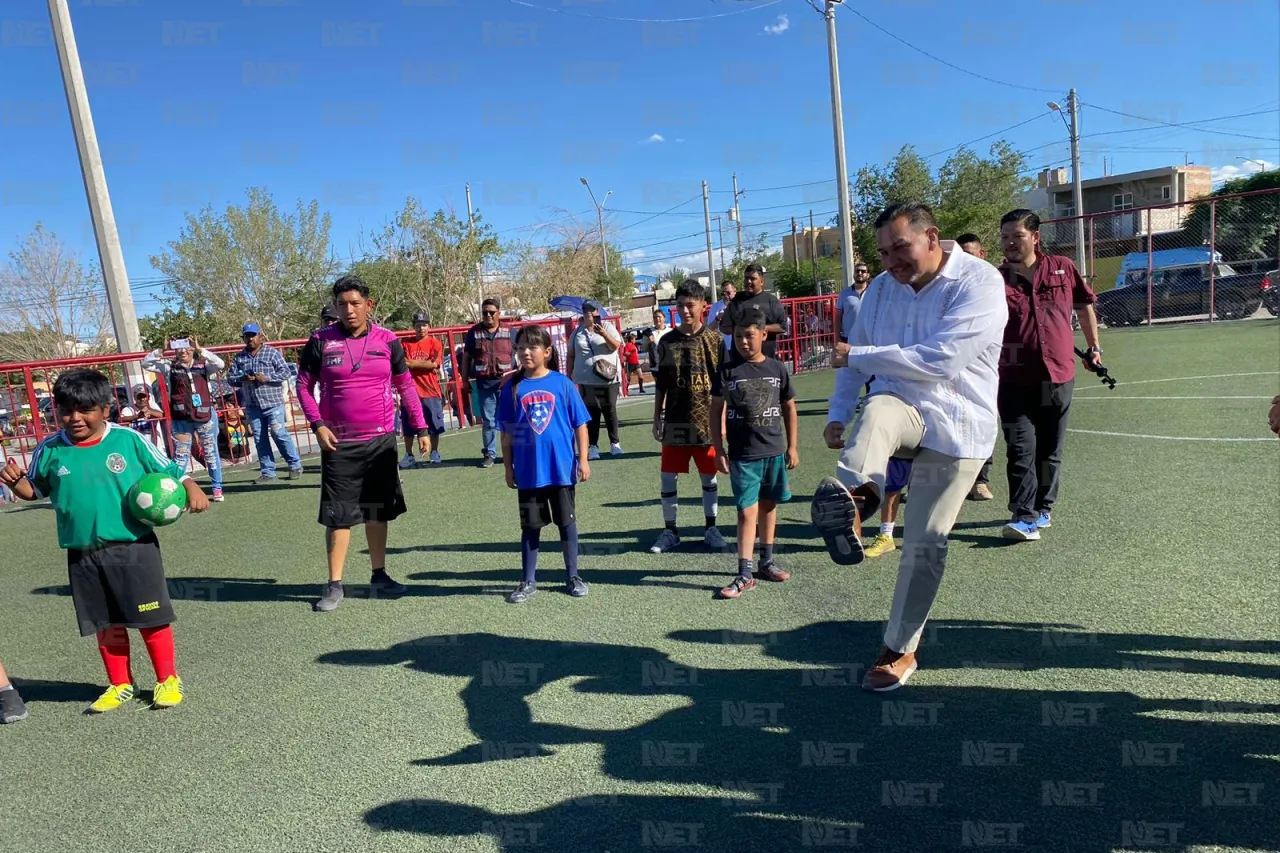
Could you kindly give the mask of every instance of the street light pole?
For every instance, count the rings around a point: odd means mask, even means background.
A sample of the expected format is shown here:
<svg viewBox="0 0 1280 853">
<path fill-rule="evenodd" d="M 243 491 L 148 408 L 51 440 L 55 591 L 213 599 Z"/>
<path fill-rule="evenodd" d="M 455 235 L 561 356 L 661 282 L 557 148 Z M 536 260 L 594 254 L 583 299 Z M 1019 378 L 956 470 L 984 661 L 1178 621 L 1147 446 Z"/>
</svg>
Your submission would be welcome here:
<svg viewBox="0 0 1280 853">
<path fill-rule="evenodd" d="M 612 306 L 611 287 L 609 277 L 607 247 L 603 225 L 603 202 L 606 202 L 612 191 L 607 191 L 602 202 L 597 203 L 593 192 L 586 178 L 580 176 L 580 182 L 587 188 L 597 214 L 601 248 L 603 272 L 605 278 L 607 302 Z"/>
<path fill-rule="evenodd" d="M 846 158 L 836 30 L 835 7 L 843 0 L 826 0 L 824 16 L 826 22 L 836 167 L 836 176 L 841 234 L 843 279 L 845 287 L 853 287 L 854 254 L 852 232 L 852 216 Z"/>
</svg>

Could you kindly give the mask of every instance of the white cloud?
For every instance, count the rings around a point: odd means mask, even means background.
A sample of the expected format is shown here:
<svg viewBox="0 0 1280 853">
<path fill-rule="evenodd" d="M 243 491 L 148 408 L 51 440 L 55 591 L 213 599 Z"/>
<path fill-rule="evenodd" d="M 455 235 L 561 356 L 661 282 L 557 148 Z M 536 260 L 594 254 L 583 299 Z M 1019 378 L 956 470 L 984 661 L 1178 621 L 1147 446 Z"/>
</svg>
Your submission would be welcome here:
<svg viewBox="0 0 1280 853">
<path fill-rule="evenodd" d="M 634 249 L 632 250 L 628 250 L 622 253 L 622 258 L 626 261 L 630 262 L 644 257 L 646 253 L 643 249 Z"/>
<path fill-rule="evenodd" d="M 781 14 L 777 16 L 777 23 L 773 25 L 765 25 L 764 30 L 765 34 L 772 35 L 780 35 L 785 32 L 790 28 L 790 24 L 789 17 L 785 14 Z"/>
<path fill-rule="evenodd" d="M 665 137 L 660 134 L 655 132 L 644 140 L 642 140 L 640 144 L 658 144 L 666 142 Z"/>
<path fill-rule="evenodd" d="M 1277 168 L 1277 164 L 1264 160 L 1242 160 L 1237 164 L 1231 164 L 1211 168 L 1211 180 L 1214 185 L 1236 178 L 1246 177 L 1261 171 L 1270 171 Z"/>
</svg>

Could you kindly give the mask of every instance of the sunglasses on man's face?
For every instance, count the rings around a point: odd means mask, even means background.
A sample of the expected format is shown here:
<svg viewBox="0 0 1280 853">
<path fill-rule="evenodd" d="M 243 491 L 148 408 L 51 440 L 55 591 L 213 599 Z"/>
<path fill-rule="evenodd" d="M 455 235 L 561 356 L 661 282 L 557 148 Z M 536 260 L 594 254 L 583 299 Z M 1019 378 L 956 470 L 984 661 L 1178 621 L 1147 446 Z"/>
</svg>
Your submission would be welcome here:
<svg viewBox="0 0 1280 853">
<path fill-rule="evenodd" d="M 495 310 L 486 310 L 483 312 L 485 316 L 496 316 L 499 312 Z"/>
</svg>

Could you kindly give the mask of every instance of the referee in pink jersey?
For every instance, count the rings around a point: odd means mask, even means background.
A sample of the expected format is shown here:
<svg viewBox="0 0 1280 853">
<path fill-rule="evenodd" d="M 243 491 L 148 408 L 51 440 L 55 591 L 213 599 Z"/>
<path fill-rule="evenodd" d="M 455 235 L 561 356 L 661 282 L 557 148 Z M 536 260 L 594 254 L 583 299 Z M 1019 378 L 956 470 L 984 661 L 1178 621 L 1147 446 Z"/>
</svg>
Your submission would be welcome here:
<svg viewBox="0 0 1280 853">
<path fill-rule="evenodd" d="M 429 433 L 402 344 L 393 332 L 369 321 L 373 305 L 367 285 L 358 277 L 345 276 L 333 285 L 334 308 L 340 322 L 315 331 L 300 355 L 296 394 L 321 448 L 322 471 L 319 521 L 326 529 L 329 583 L 314 609 L 319 612 L 333 612 L 345 597 L 342 578 L 353 526 L 364 523 L 372 570 L 370 586 L 373 597 L 404 595 L 408 588 L 389 577 L 385 568 L 388 522 L 407 512 L 398 467 L 395 392 L 399 393 L 412 429 L 417 433 L 421 454 L 429 453 Z M 319 384 L 319 403 L 315 402 L 314 389 Z"/>
</svg>

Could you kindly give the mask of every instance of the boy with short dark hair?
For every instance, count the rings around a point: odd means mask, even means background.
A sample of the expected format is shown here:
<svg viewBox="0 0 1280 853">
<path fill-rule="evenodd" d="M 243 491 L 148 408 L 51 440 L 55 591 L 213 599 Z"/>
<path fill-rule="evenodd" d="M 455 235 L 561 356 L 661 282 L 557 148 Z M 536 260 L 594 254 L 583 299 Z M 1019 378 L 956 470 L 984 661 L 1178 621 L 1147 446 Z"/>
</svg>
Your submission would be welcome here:
<svg viewBox="0 0 1280 853">
<path fill-rule="evenodd" d="M 152 701 L 156 708 L 169 708 L 183 701 L 183 685 L 175 670 L 172 624 L 175 618 L 168 593 L 159 543 L 152 530 L 135 519 L 123 505 L 130 490 L 145 474 L 163 473 L 184 484 L 190 512 L 207 511 L 209 499 L 182 469 L 133 429 L 108 422 L 114 388 L 104 374 L 90 369 L 71 369 L 59 376 L 53 387 L 54 404 L 63 430 L 43 440 L 36 448 L 25 475 L 11 458 L 0 473 L 0 479 L 25 501 L 48 497 L 56 512 L 58 542 L 67 552 L 70 588 L 82 636 L 96 635 L 111 686 L 88 708 L 94 714 L 114 710 L 134 699 L 127 628 L 140 630 L 158 678 Z"/>
<path fill-rule="evenodd" d="M 765 356 L 763 349 L 771 319 L 757 307 L 749 306 L 737 315 L 734 336 L 738 361 L 727 361 L 713 377 L 711 426 L 719 471 L 730 474 L 738 510 L 738 576 L 719 592 L 722 598 L 736 598 L 755 587 L 753 552 L 758 530 L 761 556 L 757 577 L 778 583 L 789 579 L 789 573 L 775 565 L 773 555 L 777 504 L 790 499 L 787 471 L 799 466 L 797 416 L 794 391 L 787 369 L 780 361 Z M 728 454 L 724 452 L 724 438 L 728 438 Z"/>
<path fill-rule="evenodd" d="M 722 349 L 721 335 L 702 321 L 706 310 L 706 290 L 698 281 L 686 280 L 676 290 L 677 327 L 663 335 L 658 341 L 654 377 L 655 399 L 652 436 L 661 443 L 661 502 L 665 527 L 650 551 L 655 554 L 670 551 L 681 542 L 677 524 L 678 476 L 689 472 L 690 462 L 695 465 L 701 478 L 705 526 L 704 541 L 713 552 L 722 553 L 727 545 L 717 526 L 718 500 L 716 453 L 712 446 L 712 378 L 719 369 Z"/>
</svg>

